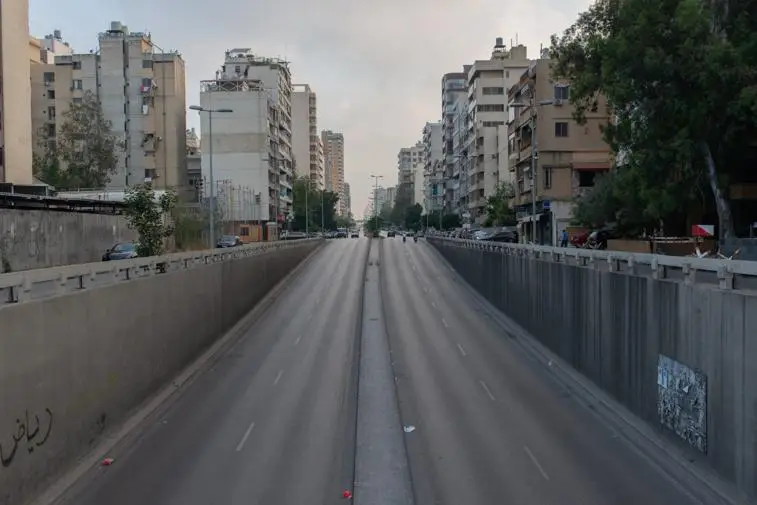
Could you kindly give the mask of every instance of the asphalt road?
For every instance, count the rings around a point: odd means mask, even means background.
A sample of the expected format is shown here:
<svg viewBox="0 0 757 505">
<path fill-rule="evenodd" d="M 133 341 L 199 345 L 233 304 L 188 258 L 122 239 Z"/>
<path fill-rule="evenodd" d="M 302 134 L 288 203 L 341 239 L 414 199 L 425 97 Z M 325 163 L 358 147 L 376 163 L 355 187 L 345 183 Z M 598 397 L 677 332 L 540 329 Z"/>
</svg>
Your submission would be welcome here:
<svg viewBox="0 0 757 505">
<path fill-rule="evenodd" d="M 238 344 L 198 378 L 129 447 L 115 453 L 113 466 L 95 468 L 70 491 L 63 503 L 79 505 L 335 505 L 343 502 L 342 489 L 354 489 L 356 505 L 443 505 L 688 505 L 697 503 L 601 421 L 484 317 L 428 243 L 386 239 L 369 254 L 369 239 L 330 240 Z"/>
<path fill-rule="evenodd" d="M 341 491 L 352 487 L 354 463 L 358 340 L 364 268 L 370 243 L 367 239 L 330 240 L 243 339 L 191 385 L 163 416 L 147 428 L 142 437 L 128 450 L 110 455 L 116 460 L 112 466 L 94 469 L 95 475 L 87 475 L 66 498 L 64 503 L 83 505 L 287 505 L 343 503 Z"/>
<path fill-rule="evenodd" d="M 397 385 L 402 423 L 416 428 L 405 437 L 416 505 L 504 504 L 575 505 L 687 505 L 695 502 L 608 428 L 543 371 L 544 365 L 529 360 L 511 341 L 488 320 L 455 281 L 429 244 L 384 240 L 383 245 L 384 300 Z"/>
</svg>

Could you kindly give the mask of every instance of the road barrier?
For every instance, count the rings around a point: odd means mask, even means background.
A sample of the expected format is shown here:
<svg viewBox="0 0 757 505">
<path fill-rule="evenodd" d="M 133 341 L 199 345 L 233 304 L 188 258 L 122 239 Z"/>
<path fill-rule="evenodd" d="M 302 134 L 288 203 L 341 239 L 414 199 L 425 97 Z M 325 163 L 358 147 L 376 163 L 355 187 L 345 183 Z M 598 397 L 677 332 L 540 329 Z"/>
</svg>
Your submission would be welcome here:
<svg viewBox="0 0 757 505">
<path fill-rule="evenodd" d="M 750 262 L 506 244 L 431 237 L 429 241 L 463 278 L 508 318 L 495 317 L 505 335 L 521 340 L 526 348 L 533 344 L 528 334 L 619 401 L 658 432 L 680 444 L 685 457 L 700 460 L 753 499 L 757 496 L 757 427 L 754 422 L 754 407 L 757 403 L 757 320 L 757 291 L 744 288 L 755 280 L 757 265 Z"/>
<path fill-rule="evenodd" d="M 236 247 L 177 253 L 159 256 L 70 265 L 0 274 L 0 310 L 4 304 L 21 303 L 50 296 L 68 294 L 82 289 L 95 288 L 171 272 L 192 269 L 211 264 L 252 257 L 273 251 L 289 249 L 305 243 L 322 240 L 317 238 L 312 238 L 294 241 L 282 241 L 251 244 Z"/>
<path fill-rule="evenodd" d="M 280 242 L 209 251 L 47 269 L 0 276 L 3 285 L 19 290 L 20 302 L 3 305 L 0 310 L 0 473 L 0 505 L 22 504 L 96 445 L 102 435 L 119 426 L 128 415 L 235 325 L 285 277 L 324 242 L 318 239 Z M 54 282 L 53 296 L 43 296 L 38 293 L 50 280 Z M 105 272 L 104 284 L 92 284 L 92 277 Z M 84 283 L 84 287 L 63 285 L 66 278 Z"/>
</svg>

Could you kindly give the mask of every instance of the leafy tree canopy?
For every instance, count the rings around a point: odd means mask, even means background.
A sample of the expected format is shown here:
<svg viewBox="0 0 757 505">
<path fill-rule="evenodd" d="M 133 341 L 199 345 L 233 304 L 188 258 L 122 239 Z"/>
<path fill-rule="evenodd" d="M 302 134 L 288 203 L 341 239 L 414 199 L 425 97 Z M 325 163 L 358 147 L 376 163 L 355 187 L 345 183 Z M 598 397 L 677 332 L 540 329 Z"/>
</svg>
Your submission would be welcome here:
<svg viewBox="0 0 757 505">
<path fill-rule="evenodd" d="M 55 138 L 49 136 L 47 130 L 43 129 L 38 133 L 39 153 L 34 155 L 34 171 L 37 178 L 60 189 L 76 189 L 80 188 L 95 189 L 104 188 L 117 168 L 119 157 L 123 150 L 123 143 L 113 134 L 111 122 L 105 119 L 100 102 L 94 94 L 86 91 L 80 102 L 72 103 L 62 114 L 62 120 L 58 126 Z"/>
<path fill-rule="evenodd" d="M 624 191 L 616 188 L 613 192 L 624 205 L 634 191 L 637 199 L 625 218 L 637 218 L 644 222 L 663 220 L 693 204 L 703 205 L 705 197 L 717 207 L 721 237 L 733 235 L 734 225 L 725 188 L 733 181 L 743 180 L 752 155 L 757 109 L 757 10 L 748 0 L 713 3 L 696 0 L 599 0 L 560 37 L 553 36 L 551 55 L 555 62 L 553 70 L 556 78 L 569 79 L 576 119 L 583 123 L 587 112 L 602 106 L 600 96 L 606 97 L 614 119 L 605 129 L 605 137 L 616 152 L 623 153 L 625 160 L 622 170 L 632 174 L 604 181 L 631 183 Z"/>
<path fill-rule="evenodd" d="M 422 223 L 421 218 L 423 213 L 423 209 L 421 205 L 417 203 L 406 208 L 404 218 L 404 223 L 405 228 L 409 230 L 413 230 L 417 231 L 422 227 Z"/>
<path fill-rule="evenodd" d="M 399 226 L 404 224 L 407 209 L 413 205 L 413 186 L 409 183 L 403 183 L 398 185 L 394 204 L 391 213 L 389 221 L 393 224 Z"/>
<path fill-rule="evenodd" d="M 158 198 L 153 190 L 150 182 L 130 187 L 127 191 L 125 202 L 126 206 L 125 213 L 129 227 L 138 232 L 137 254 L 142 257 L 161 255 L 165 248 L 165 240 L 173 234 L 174 228 L 170 215 L 177 202 L 177 195 L 172 191 L 167 191 Z"/>
<path fill-rule="evenodd" d="M 337 227 L 337 216 L 336 211 L 338 199 L 337 193 L 317 189 L 314 184 L 310 183 L 310 179 L 306 177 L 300 177 L 295 180 L 293 186 L 293 202 L 294 218 L 292 225 L 293 230 L 306 231 L 306 217 L 308 221 L 307 229 L 312 231 L 321 230 L 322 224 L 326 231 Z"/>
<path fill-rule="evenodd" d="M 513 185 L 507 182 L 500 182 L 497 186 L 493 195 L 487 198 L 486 216 L 487 214 L 486 226 L 498 226 L 513 225 L 517 223 L 514 211 L 510 206 L 511 199 L 514 198 L 515 193 Z"/>
</svg>

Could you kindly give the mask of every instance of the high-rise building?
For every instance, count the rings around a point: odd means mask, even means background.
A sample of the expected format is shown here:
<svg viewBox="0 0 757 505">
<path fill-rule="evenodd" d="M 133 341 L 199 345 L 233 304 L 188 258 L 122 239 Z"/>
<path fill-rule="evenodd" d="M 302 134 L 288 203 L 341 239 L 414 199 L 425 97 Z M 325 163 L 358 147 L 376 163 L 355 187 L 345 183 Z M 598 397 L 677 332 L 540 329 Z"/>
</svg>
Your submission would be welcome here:
<svg viewBox="0 0 757 505">
<path fill-rule="evenodd" d="M 349 183 L 345 182 L 343 186 L 344 186 L 344 203 L 345 209 L 344 216 L 350 216 L 352 212 L 351 207 L 351 191 Z"/>
<path fill-rule="evenodd" d="M 337 212 L 341 215 L 345 215 L 346 208 L 344 204 L 344 137 L 342 133 L 335 132 L 328 130 L 323 130 L 321 136 L 323 145 L 326 180 L 326 190 L 336 193 L 339 197 L 339 202 L 337 206 Z"/>
<path fill-rule="evenodd" d="M 280 59 L 263 57 L 255 55 L 250 48 L 237 48 L 226 51 L 224 65 L 217 74 L 217 78 L 232 81 L 246 82 L 250 88 L 259 88 L 261 83 L 272 99 L 272 116 L 273 140 L 275 147 L 272 153 L 275 168 L 279 171 L 271 179 L 271 184 L 277 188 L 276 204 L 277 212 L 272 219 L 283 222 L 292 211 L 292 191 L 294 159 L 292 140 L 293 131 L 292 100 L 293 89 L 289 62 Z"/>
<path fill-rule="evenodd" d="M 462 164 L 463 154 L 454 148 L 455 124 L 458 102 L 467 100 L 467 76 L 470 65 L 465 65 L 463 72 L 449 73 L 443 75 L 441 85 L 442 91 L 442 146 L 444 161 L 443 183 L 444 187 L 444 212 L 449 213 L 458 213 L 460 194 L 460 168 Z"/>
<path fill-rule="evenodd" d="M 425 212 L 439 212 L 443 210 L 444 204 L 444 187 L 443 178 L 445 165 L 444 164 L 443 135 L 443 123 L 439 122 L 425 124 L 423 131 L 424 162 L 423 175 L 424 177 L 422 191 L 422 199 Z"/>
<path fill-rule="evenodd" d="M 112 124 L 112 132 L 123 143 L 124 149 L 115 172 L 110 177 L 109 188 L 120 189 L 150 180 L 157 189 L 171 188 L 187 192 L 185 135 L 186 125 L 185 64 L 178 52 L 164 52 L 153 42 L 150 34 L 130 31 L 119 22 L 112 22 L 109 30 L 99 34 L 99 51 L 85 54 L 65 53 L 54 56 L 55 64 L 42 64 L 32 67 L 32 88 L 35 94 L 33 114 L 35 136 L 54 143 L 56 135 L 64 120 L 64 112 L 73 104 L 81 101 L 86 92 L 91 92 L 100 103 L 105 119 Z M 49 47 L 65 47 L 56 43 L 54 35 Z"/>
<path fill-rule="evenodd" d="M 2 85 L 0 89 L 0 182 L 19 184 L 33 184 L 32 163 L 32 141 L 30 71 L 30 60 L 39 60 L 39 53 L 29 44 L 28 0 L 17 0 L 0 2 L 0 81 Z"/>
<path fill-rule="evenodd" d="M 424 147 L 422 141 L 418 141 L 415 145 L 411 147 L 401 148 L 398 154 L 398 165 L 397 194 L 395 198 L 400 198 L 406 200 L 402 203 L 411 205 L 416 203 L 416 196 L 415 190 L 416 182 L 416 170 L 419 166 L 422 171 L 424 164 Z M 422 195 L 422 188 L 419 194 Z M 417 203 L 422 203 L 422 197 L 421 201 Z M 421 177 L 420 181 L 424 180 Z"/>
<path fill-rule="evenodd" d="M 527 47 L 519 45 L 506 49 L 502 38 L 497 38 L 490 60 L 475 60 L 468 72 L 468 116 L 467 133 L 464 149 L 470 158 L 470 162 L 466 176 L 467 210 L 477 222 L 482 223 L 485 219 L 487 198 L 493 194 L 502 177 L 499 172 L 499 156 L 508 157 L 506 146 L 503 151 L 498 144 L 498 128 L 505 125 L 507 98 L 507 90 L 519 81 L 523 72 L 529 68 L 531 63 L 527 58 Z"/>
<path fill-rule="evenodd" d="M 292 104 L 293 128 L 292 142 L 296 166 L 297 177 L 310 177 L 312 185 L 321 190 L 324 186 L 324 174 L 322 144 L 320 148 L 321 153 L 319 158 L 319 138 L 317 124 L 317 100 L 316 93 L 306 84 L 294 85 Z"/>
</svg>

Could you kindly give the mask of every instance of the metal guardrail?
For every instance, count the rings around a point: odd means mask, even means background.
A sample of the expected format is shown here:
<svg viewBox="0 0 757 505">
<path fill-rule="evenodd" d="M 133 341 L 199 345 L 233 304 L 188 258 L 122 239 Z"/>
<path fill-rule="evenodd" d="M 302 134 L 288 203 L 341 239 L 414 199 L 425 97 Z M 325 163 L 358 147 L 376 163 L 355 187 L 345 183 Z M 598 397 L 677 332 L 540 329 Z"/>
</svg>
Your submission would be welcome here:
<svg viewBox="0 0 757 505">
<path fill-rule="evenodd" d="M 744 289 L 757 290 L 757 262 L 736 260 L 671 256 L 643 253 L 635 253 L 577 248 L 567 248 L 509 243 L 498 243 L 483 241 L 429 236 L 427 240 L 442 242 L 458 247 L 496 252 L 503 254 L 592 268 L 599 270 L 646 276 L 658 279 L 680 280 L 689 283 L 715 284 L 722 289 Z"/>
<path fill-rule="evenodd" d="M 300 240 L 282 241 L 252 244 L 231 248 L 224 248 L 171 254 L 160 256 L 70 265 L 0 274 L 0 309 L 3 305 L 25 302 L 51 296 L 62 295 L 79 290 L 100 287 L 170 272 L 191 269 L 210 264 L 252 257 L 273 251 L 297 247 L 303 244 L 323 240 L 318 237 Z"/>
</svg>

